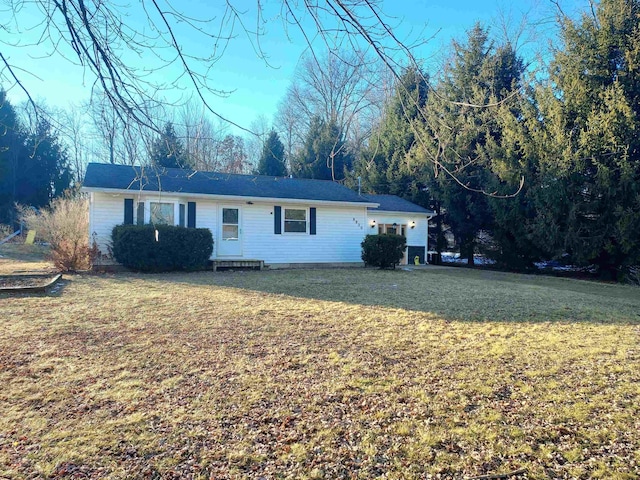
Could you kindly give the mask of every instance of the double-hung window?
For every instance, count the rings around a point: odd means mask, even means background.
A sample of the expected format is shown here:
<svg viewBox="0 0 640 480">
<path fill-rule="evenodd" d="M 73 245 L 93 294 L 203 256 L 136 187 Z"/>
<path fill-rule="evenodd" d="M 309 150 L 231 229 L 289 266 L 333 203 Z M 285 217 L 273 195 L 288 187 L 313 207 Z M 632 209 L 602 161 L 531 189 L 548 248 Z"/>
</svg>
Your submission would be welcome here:
<svg viewBox="0 0 640 480">
<path fill-rule="evenodd" d="M 284 233 L 307 233 L 307 209 L 302 209 L 284 208 Z"/>
<path fill-rule="evenodd" d="M 150 224 L 161 224 L 174 225 L 174 204 L 166 202 L 150 202 Z"/>
</svg>

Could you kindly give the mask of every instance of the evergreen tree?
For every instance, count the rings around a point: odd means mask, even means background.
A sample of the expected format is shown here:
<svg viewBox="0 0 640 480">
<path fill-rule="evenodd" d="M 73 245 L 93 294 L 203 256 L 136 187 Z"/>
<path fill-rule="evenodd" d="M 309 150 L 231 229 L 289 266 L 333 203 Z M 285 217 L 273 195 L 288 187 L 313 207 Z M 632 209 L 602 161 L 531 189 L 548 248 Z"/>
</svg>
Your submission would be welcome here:
<svg viewBox="0 0 640 480">
<path fill-rule="evenodd" d="M 583 15 L 578 22 L 564 17 L 562 25 L 562 47 L 555 53 L 550 72 L 548 84 L 539 89 L 536 96 L 539 108 L 530 124 L 529 131 L 537 145 L 540 162 L 537 184 L 535 225 L 538 242 L 556 255 L 570 254 L 573 261 L 581 265 L 596 264 L 603 276 L 614 278 L 623 275 L 626 268 L 640 262 L 640 140 L 637 133 L 640 129 L 640 30 L 638 23 L 640 4 L 639 0 L 603 0 L 595 6 L 595 14 Z"/>
<path fill-rule="evenodd" d="M 66 151 L 48 123 L 43 120 L 38 123 L 35 132 L 28 133 L 18 120 L 15 110 L 6 97 L 5 92 L 0 91 L 0 223 L 16 224 L 15 203 L 39 208 L 48 205 L 51 200 L 60 195 L 71 186 L 72 175 Z"/>
<path fill-rule="evenodd" d="M 16 193 L 16 202 L 23 204 L 40 208 L 48 205 L 52 199 L 61 195 L 70 187 L 73 178 L 68 157 L 66 150 L 52 131 L 49 123 L 42 119 L 37 125 L 36 132 L 29 135 L 26 141 L 26 152 L 28 156 L 24 162 L 18 177 L 18 187 Z"/>
<path fill-rule="evenodd" d="M 26 154 L 24 144 L 26 136 L 22 126 L 18 120 L 15 110 L 6 97 L 4 90 L 0 90 L 0 223 L 9 224 L 15 221 L 14 205 L 18 184 L 18 177 L 20 170 L 20 165 L 26 158 Z"/>
<path fill-rule="evenodd" d="M 150 158 L 153 165 L 158 167 L 175 168 L 186 168 L 189 166 L 182 141 L 179 139 L 171 122 L 167 122 L 161 135 L 153 142 L 151 147 Z"/>
<path fill-rule="evenodd" d="M 258 165 L 257 174 L 273 176 L 287 176 L 287 171 L 284 156 L 284 146 L 275 130 L 272 129 L 264 145 L 262 153 Z"/>
<path fill-rule="evenodd" d="M 292 171 L 298 177 L 328 180 L 344 180 L 345 174 L 351 167 L 351 158 L 339 128 L 334 122 L 327 123 L 318 117 L 314 117 L 302 149 L 296 156 L 292 165 Z"/>
<path fill-rule="evenodd" d="M 394 94 L 386 106 L 381 120 L 370 140 L 368 146 L 357 160 L 352 177 L 361 177 L 363 188 L 370 193 L 395 194 L 424 204 L 424 199 L 418 198 L 422 187 L 418 172 L 422 168 L 424 161 L 415 158 L 418 151 L 414 148 L 416 142 L 413 123 L 420 121 L 420 117 L 428 96 L 428 84 L 426 75 L 416 68 L 410 68 L 404 72 L 394 90 Z"/>
<path fill-rule="evenodd" d="M 496 47 L 489 38 L 487 29 L 478 24 L 467 33 L 466 43 L 453 42 L 453 57 L 435 87 L 435 94 L 429 96 L 422 126 L 425 137 L 432 139 L 423 146 L 429 163 L 425 165 L 425 174 L 430 177 L 428 188 L 432 197 L 440 203 L 445 214 L 445 221 L 450 227 L 460 248 L 461 256 L 473 265 L 479 232 L 490 231 L 495 227 L 495 217 L 490 199 L 486 193 L 500 192 L 505 186 L 505 182 L 497 173 L 501 165 L 505 165 L 502 151 L 503 133 L 499 118 L 500 108 L 490 106 L 507 100 L 518 87 L 523 71 L 522 62 L 508 45 Z"/>
<path fill-rule="evenodd" d="M 538 158 L 530 137 L 521 134 L 526 125 L 526 116 L 535 110 L 535 101 L 532 96 L 530 88 L 520 87 L 519 82 L 515 82 L 509 90 L 505 85 L 503 91 L 506 96 L 495 108 L 494 118 L 496 130 L 499 134 L 490 136 L 484 149 L 490 164 L 491 175 L 486 190 L 496 194 L 487 198 L 492 217 L 492 225 L 489 232 L 491 239 L 491 247 L 487 254 L 495 259 L 499 266 L 516 270 L 529 270 L 535 268 L 534 263 L 542 258 L 548 258 L 546 252 L 538 246 L 535 240 L 535 231 L 532 221 L 536 214 L 534 195 L 537 189 L 535 179 L 538 169 Z M 509 66 L 514 64 L 515 55 L 507 45 L 497 49 L 498 67 L 504 64 L 512 79 L 517 79 L 518 70 L 512 70 Z M 515 192 L 519 192 L 514 196 L 510 196 Z"/>
</svg>

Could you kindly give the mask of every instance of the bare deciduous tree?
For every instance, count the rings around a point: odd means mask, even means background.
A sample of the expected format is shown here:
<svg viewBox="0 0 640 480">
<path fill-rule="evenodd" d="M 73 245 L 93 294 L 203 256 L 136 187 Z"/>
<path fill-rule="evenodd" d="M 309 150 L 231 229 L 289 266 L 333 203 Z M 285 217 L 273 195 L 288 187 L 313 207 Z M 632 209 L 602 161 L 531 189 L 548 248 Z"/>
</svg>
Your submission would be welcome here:
<svg viewBox="0 0 640 480">
<path fill-rule="evenodd" d="M 92 148 L 92 139 L 86 124 L 86 119 L 80 106 L 72 105 L 68 108 L 57 112 L 53 115 L 58 117 L 60 128 L 58 134 L 61 140 L 66 146 L 74 177 L 74 181 L 79 183 L 83 182 L 86 165 L 90 162 L 89 153 Z"/>
<path fill-rule="evenodd" d="M 91 120 L 95 140 L 93 156 L 97 161 L 106 161 L 113 163 L 131 165 L 147 162 L 148 143 L 154 131 L 142 124 L 137 123 L 130 115 L 120 115 L 109 101 L 106 95 L 94 95 L 94 101 L 85 107 Z"/>
<path fill-rule="evenodd" d="M 299 145 L 309 129 L 312 119 L 316 117 L 327 123 L 336 125 L 353 150 L 357 150 L 367 136 L 373 122 L 379 115 L 382 107 L 381 96 L 378 92 L 383 84 L 380 80 L 383 71 L 380 64 L 359 51 L 328 53 L 321 57 L 309 54 L 302 57 L 290 86 L 278 112 L 278 123 L 285 141 L 291 140 L 291 145 Z"/>
<path fill-rule="evenodd" d="M 277 113 L 275 117 L 274 124 L 285 147 L 285 162 L 289 171 L 291 171 L 291 161 L 295 152 L 303 145 L 305 132 L 298 128 L 298 119 L 297 113 L 293 104 L 287 101 L 287 97 L 279 104 Z"/>
<path fill-rule="evenodd" d="M 244 141 L 242 137 L 235 135 L 227 135 L 219 145 L 219 155 L 221 166 L 217 171 L 228 173 L 240 174 L 249 173 L 250 168 L 247 161 L 247 157 L 244 146 Z"/>
<path fill-rule="evenodd" d="M 248 168 L 252 170 L 256 169 L 260 159 L 265 142 L 272 128 L 269 121 L 265 115 L 261 114 L 257 118 L 253 120 L 250 126 L 251 131 L 255 133 L 255 135 L 247 135 L 244 142 L 246 155 L 247 155 Z"/>
</svg>

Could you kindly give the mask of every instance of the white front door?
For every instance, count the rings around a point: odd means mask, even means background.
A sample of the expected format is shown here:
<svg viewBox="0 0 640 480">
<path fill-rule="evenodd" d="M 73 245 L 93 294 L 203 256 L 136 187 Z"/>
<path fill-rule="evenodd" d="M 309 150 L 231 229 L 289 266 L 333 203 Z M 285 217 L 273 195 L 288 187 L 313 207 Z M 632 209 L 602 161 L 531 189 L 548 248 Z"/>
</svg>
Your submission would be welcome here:
<svg viewBox="0 0 640 480">
<path fill-rule="evenodd" d="M 218 256 L 242 256 L 242 241 L 241 236 L 242 232 L 241 225 L 241 211 L 240 207 L 234 206 L 222 206 L 220 209 L 217 252 Z"/>
</svg>

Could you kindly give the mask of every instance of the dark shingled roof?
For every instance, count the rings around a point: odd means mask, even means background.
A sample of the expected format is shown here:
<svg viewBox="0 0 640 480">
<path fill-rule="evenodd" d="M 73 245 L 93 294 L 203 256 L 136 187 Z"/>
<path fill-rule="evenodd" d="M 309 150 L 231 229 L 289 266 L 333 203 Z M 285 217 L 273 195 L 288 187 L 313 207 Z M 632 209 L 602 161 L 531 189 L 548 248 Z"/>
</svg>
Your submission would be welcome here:
<svg viewBox="0 0 640 480">
<path fill-rule="evenodd" d="M 369 198 L 362 196 L 342 185 L 331 181 L 255 175 L 246 175 L 206 172 L 169 168 L 156 169 L 149 167 L 142 168 L 122 165 L 90 163 L 87 168 L 84 181 L 84 187 L 91 188 L 120 189 L 155 191 L 250 197 L 293 199 L 342 202 L 373 203 Z"/>
<path fill-rule="evenodd" d="M 373 208 L 369 207 L 369 210 L 376 211 L 403 212 L 414 213 L 418 213 L 430 215 L 434 215 L 436 213 L 395 195 L 378 195 L 368 194 L 362 196 L 372 203 L 379 203 L 379 208 Z"/>
</svg>

